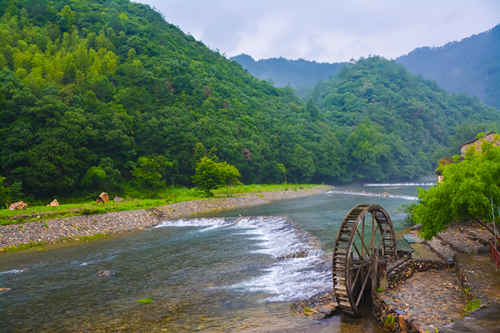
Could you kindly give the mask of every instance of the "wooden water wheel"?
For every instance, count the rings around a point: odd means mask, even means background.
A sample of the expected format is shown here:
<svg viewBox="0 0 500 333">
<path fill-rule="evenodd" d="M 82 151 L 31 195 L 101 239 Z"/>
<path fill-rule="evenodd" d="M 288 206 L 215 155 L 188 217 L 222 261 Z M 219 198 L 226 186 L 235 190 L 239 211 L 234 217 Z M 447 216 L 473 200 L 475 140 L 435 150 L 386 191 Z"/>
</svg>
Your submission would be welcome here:
<svg viewBox="0 0 500 333">
<path fill-rule="evenodd" d="M 397 255 L 395 232 L 389 214 L 381 206 L 362 204 L 351 209 L 344 219 L 338 233 L 333 252 L 333 264 L 332 268 L 333 278 L 333 289 L 339 309 L 353 315 L 359 315 L 359 306 L 364 296 L 370 290 L 372 278 L 377 276 L 381 266 L 395 260 Z"/>
</svg>

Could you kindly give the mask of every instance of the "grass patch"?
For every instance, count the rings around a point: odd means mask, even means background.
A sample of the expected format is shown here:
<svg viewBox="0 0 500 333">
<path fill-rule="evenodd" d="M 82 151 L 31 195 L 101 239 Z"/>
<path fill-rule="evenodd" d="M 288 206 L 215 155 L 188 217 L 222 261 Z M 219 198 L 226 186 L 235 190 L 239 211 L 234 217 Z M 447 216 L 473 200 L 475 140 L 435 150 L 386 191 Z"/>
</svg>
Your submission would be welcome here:
<svg viewBox="0 0 500 333">
<path fill-rule="evenodd" d="M 21 211 L 11 211 L 7 209 L 0 209 L 0 225 L 11 225 L 16 224 L 20 225 L 29 222 L 42 222 L 46 226 L 45 220 L 63 218 L 84 215 L 92 215 L 123 211 L 146 209 L 167 205 L 179 202 L 187 201 L 200 200 L 205 198 L 205 194 L 201 191 L 195 188 L 190 189 L 186 188 L 167 188 L 153 194 L 147 194 L 140 192 L 131 189 L 124 201 L 118 202 L 111 201 L 106 204 L 98 204 L 92 201 L 62 204 L 58 207 L 34 206 Z M 277 185 L 241 185 L 230 187 L 229 192 L 230 196 L 237 193 L 247 193 L 281 191 L 298 191 L 306 189 L 311 189 L 319 185 L 282 184 Z M 220 187 L 213 192 L 218 196 L 226 196 L 227 191 L 226 187 Z M 147 195 L 155 196 L 155 198 L 146 198 Z"/>
<path fill-rule="evenodd" d="M 476 298 L 467 302 L 467 303 L 464 308 L 464 312 L 468 315 L 473 312 L 477 310 L 481 307 L 481 303 L 480 299 Z"/>
<path fill-rule="evenodd" d="M 305 315 L 310 316 L 308 315 L 312 315 L 315 311 L 312 308 L 306 307 L 305 307 L 303 311 Z"/>
<path fill-rule="evenodd" d="M 249 193 L 262 192 L 285 191 L 298 191 L 307 189 L 311 189 L 320 185 L 308 184 L 272 184 L 264 185 L 255 184 L 251 185 L 238 185 L 229 187 L 229 193 L 233 194 L 238 193 Z M 220 187 L 212 192 L 217 195 L 225 195 L 227 191 L 226 187 Z"/>
<path fill-rule="evenodd" d="M 28 243 L 22 244 L 16 246 L 12 246 L 1 248 L 0 247 L 0 252 L 15 252 L 22 251 L 30 249 L 37 247 L 43 246 L 49 244 L 46 242 L 32 242 Z"/>
<path fill-rule="evenodd" d="M 141 299 L 137 300 L 137 302 L 143 304 L 152 303 L 153 301 L 153 299 L 151 298 L 143 298 L 145 299 Z"/>
</svg>

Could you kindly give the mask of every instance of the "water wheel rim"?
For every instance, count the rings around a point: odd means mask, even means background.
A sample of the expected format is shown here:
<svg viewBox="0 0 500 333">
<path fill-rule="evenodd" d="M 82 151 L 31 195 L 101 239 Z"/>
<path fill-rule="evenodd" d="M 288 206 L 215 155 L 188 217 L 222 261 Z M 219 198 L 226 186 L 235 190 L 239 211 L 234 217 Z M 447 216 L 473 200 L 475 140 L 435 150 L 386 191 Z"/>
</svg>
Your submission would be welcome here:
<svg viewBox="0 0 500 333">
<path fill-rule="evenodd" d="M 359 306 L 368 284 L 377 259 L 376 256 L 382 256 L 386 261 L 394 260 L 396 253 L 396 244 L 394 228 L 388 212 L 379 205 L 362 204 L 354 207 L 347 213 L 338 231 L 333 253 L 332 271 L 334 295 L 341 310 L 355 315 L 359 314 Z M 366 216 L 371 215 L 371 230 L 370 243 L 366 245 L 365 236 Z M 356 240 L 359 236 L 361 251 L 356 244 Z M 379 235 L 379 245 L 375 243 L 377 231 Z M 358 258 L 355 264 L 354 256 L 355 252 Z M 361 227 L 361 232 L 357 229 Z"/>
</svg>

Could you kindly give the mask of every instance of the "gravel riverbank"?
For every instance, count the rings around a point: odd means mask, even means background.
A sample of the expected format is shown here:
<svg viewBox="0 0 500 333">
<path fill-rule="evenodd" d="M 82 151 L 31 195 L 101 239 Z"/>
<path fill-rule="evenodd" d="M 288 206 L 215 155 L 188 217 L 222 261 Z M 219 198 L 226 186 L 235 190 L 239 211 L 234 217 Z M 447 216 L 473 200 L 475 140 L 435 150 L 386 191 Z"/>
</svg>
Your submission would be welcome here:
<svg viewBox="0 0 500 333">
<path fill-rule="evenodd" d="M 326 186 L 319 186 L 312 189 L 293 191 L 281 191 L 246 194 L 238 197 L 224 198 L 214 198 L 176 203 L 147 210 L 142 210 L 115 212 L 97 215 L 79 216 L 50 220 L 43 222 L 34 222 L 17 225 L 0 226 L 0 252 L 5 248 L 30 243 L 54 243 L 63 239 L 76 239 L 101 234 L 112 234 L 142 229 L 154 226 L 161 220 L 180 218 L 220 211 L 266 204 L 273 201 L 297 198 L 323 193 L 332 187 Z"/>
</svg>

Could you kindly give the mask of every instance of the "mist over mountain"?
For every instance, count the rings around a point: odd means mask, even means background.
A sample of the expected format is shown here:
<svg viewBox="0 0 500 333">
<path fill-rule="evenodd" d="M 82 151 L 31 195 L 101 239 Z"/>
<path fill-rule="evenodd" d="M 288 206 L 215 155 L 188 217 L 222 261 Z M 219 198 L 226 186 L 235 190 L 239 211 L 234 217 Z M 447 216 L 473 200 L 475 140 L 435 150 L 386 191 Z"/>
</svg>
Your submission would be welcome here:
<svg viewBox="0 0 500 333">
<path fill-rule="evenodd" d="M 500 88 L 500 24 L 490 30 L 479 34 L 473 35 L 460 41 L 454 41 L 440 47 L 424 47 L 418 48 L 406 55 L 400 57 L 394 60 L 403 65 L 412 73 L 437 82 L 439 86 L 451 92 L 462 93 L 480 98 L 482 102 L 500 109 L 500 96 L 498 92 Z M 239 63 L 253 75 L 261 79 L 273 82 L 275 86 L 282 87 L 288 85 L 292 86 L 300 96 L 305 97 L 317 83 L 337 74 L 347 63 L 320 63 L 304 60 L 290 60 L 283 58 L 273 58 L 256 61 L 249 55 L 242 54 L 231 59 Z"/>
<path fill-rule="evenodd" d="M 277 58 L 264 59 L 256 61 L 250 56 L 245 54 L 241 54 L 230 59 L 237 62 L 250 72 L 254 76 L 262 80 L 271 81 L 275 86 L 280 87 L 291 86 L 302 97 L 312 90 L 319 81 L 325 80 L 339 72 L 344 67 L 345 63 L 320 63 L 313 61 L 308 61 L 303 59 L 293 60 L 289 60 L 281 57 Z"/>
<path fill-rule="evenodd" d="M 396 61 L 404 65 L 410 72 L 421 75 L 427 79 L 435 80 L 442 87 L 453 92 L 462 92 L 472 96 L 478 96 L 484 103 L 500 108 L 500 96 L 499 92 L 500 84 L 500 24 L 490 30 L 470 37 L 457 42 L 452 42 L 440 47 L 425 47 L 416 49 L 407 55 L 399 57 Z"/>
</svg>

